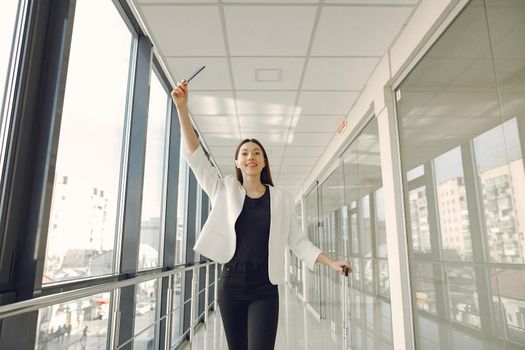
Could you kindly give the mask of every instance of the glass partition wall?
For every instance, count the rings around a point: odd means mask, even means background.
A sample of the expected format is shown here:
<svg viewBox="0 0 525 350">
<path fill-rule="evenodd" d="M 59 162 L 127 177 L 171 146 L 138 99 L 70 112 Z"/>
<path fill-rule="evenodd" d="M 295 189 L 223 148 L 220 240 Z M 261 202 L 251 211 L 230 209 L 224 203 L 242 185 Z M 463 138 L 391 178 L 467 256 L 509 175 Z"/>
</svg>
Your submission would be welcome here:
<svg viewBox="0 0 525 350">
<path fill-rule="evenodd" d="M 399 86 L 397 106 L 404 188 L 416 342 L 417 349 L 522 349 L 525 345 L 525 183 L 523 156 L 523 144 L 525 137 L 525 13 L 525 1 L 472 0 Z"/>
<path fill-rule="evenodd" d="M 333 331 L 337 333 L 341 332 L 342 298 L 347 297 L 348 314 L 344 315 L 349 325 L 349 349 L 389 349 L 393 347 L 392 342 L 390 298 L 382 184 L 377 121 L 374 117 L 359 134 L 337 161 L 337 166 L 322 183 L 315 187 L 305 198 L 307 227 L 310 239 L 331 256 L 351 261 L 354 272 L 350 275 L 349 284 L 342 290 L 340 274 L 324 266 L 317 266 L 315 272 L 307 272 L 308 303 L 324 319 L 329 320 Z"/>
</svg>

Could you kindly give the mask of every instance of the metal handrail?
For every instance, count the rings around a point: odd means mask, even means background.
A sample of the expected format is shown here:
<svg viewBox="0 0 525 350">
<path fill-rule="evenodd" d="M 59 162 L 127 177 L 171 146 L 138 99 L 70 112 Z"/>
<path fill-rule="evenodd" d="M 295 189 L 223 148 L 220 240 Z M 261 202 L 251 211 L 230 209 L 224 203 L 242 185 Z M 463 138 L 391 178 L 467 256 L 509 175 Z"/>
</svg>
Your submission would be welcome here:
<svg viewBox="0 0 525 350">
<path fill-rule="evenodd" d="M 9 317 L 37 310 L 41 308 L 57 304 L 114 290 L 142 283 L 150 280 L 164 278 L 178 273 L 192 270 L 196 267 L 202 267 L 214 264 L 216 262 L 206 262 L 173 269 L 172 270 L 134 277 L 121 281 L 106 283 L 100 285 L 87 287 L 69 291 L 39 297 L 2 306 L 0 306 L 0 320 Z"/>
</svg>

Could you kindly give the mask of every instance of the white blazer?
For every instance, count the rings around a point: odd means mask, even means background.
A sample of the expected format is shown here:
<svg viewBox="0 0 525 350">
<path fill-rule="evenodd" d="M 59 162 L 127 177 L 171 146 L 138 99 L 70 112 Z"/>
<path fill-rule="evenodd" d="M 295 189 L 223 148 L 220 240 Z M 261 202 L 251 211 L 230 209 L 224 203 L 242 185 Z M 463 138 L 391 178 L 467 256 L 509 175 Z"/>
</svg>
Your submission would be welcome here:
<svg viewBox="0 0 525 350">
<path fill-rule="evenodd" d="M 193 249 L 200 254 L 212 260 L 222 264 L 229 262 L 234 255 L 236 247 L 235 223 L 242 209 L 246 193 L 240 182 L 233 176 L 227 176 L 221 180 L 217 171 L 208 160 L 200 144 L 196 151 L 189 155 L 185 148 L 182 153 L 193 171 L 198 182 L 211 200 L 212 209 L 204 225 Z M 268 185 L 270 192 L 270 231 L 268 247 L 269 253 L 268 269 L 270 281 L 274 284 L 284 284 L 286 244 L 312 271 L 318 256 L 322 251 L 311 243 L 302 232 L 297 222 L 293 202 L 290 195 L 285 191 Z"/>
</svg>

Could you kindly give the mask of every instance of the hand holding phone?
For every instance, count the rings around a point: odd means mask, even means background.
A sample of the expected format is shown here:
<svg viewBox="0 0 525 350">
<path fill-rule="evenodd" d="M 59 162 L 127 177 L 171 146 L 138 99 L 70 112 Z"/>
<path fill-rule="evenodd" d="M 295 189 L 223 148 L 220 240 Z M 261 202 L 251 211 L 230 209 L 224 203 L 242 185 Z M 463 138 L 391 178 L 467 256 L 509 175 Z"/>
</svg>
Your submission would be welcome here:
<svg viewBox="0 0 525 350">
<path fill-rule="evenodd" d="M 190 76 L 189 78 L 185 79 L 185 83 L 187 84 L 188 83 L 199 73 L 206 67 L 204 66 L 200 66 L 202 67 L 197 68 Z"/>
</svg>

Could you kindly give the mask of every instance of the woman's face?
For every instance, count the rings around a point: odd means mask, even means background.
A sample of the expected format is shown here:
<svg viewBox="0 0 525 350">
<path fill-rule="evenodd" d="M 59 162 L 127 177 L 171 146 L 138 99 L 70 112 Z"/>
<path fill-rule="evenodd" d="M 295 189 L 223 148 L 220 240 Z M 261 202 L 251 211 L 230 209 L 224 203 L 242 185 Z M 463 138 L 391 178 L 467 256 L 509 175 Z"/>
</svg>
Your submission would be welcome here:
<svg viewBox="0 0 525 350">
<path fill-rule="evenodd" d="M 266 165 L 262 149 L 256 143 L 252 142 L 247 142 L 241 146 L 238 155 L 237 159 L 235 161 L 236 167 L 240 169 L 243 175 L 255 175 L 260 174 L 262 170 Z"/>
</svg>

